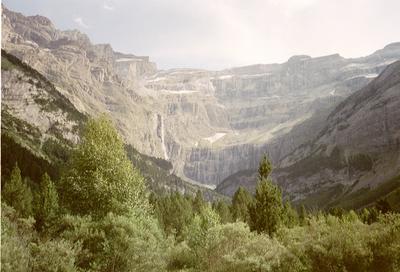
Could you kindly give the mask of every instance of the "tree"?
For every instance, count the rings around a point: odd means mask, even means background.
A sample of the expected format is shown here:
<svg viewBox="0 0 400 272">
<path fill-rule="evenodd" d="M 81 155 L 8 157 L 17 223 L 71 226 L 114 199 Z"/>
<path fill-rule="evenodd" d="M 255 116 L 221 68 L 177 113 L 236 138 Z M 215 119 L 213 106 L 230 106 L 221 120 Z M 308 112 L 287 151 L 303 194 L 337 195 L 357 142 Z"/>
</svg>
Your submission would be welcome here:
<svg viewBox="0 0 400 272">
<path fill-rule="evenodd" d="M 272 168 L 270 163 L 265 156 L 260 163 L 259 172 L 259 178 L 254 201 L 249 210 L 250 218 L 250 226 L 251 230 L 261 233 L 266 233 L 272 236 L 276 231 L 282 222 L 284 215 L 284 208 L 282 204 L 282 195 L 280 189 L 267 178 Z"/>
<path fill-rule="evenodd" d="M 304 205 L 302 204 L 300 208 L 299 215 L 299 222 L 302 226 L 306 221 L 306 219 L 308 215 L 307 216 L 307 211 Z"/>
<path fill-rule="evenodd" d="M 34 209 L 35 213 L 36 225 L 37 229 L 40 230 L 56 217 L 58 212 L 59 207 L 58 200 L 58 194 L 56 189 L 48 174 L 46 172 L 42 177 L 39 188 L 39 191 L 35 194 Z"/>
<path fill-rule="evenodd" d="M 178 192 L 173 192 L 169 196 L 163 197 L 158 200 L 156 214 L 158 216 L 160 225 L 164 228 L 165 233 L 169 235 L 173 233 L 176 237 L 180 237 L 184 228 L 191 222 L 193 216 L 192 205 L 191 200 L 186 198 Z"/>
<path fill-rule="evenodd" d="M 252 197 L 250 193 L 244 188 L 240 186 L 235 193 L 232 199 L 232 208 L 231 206 L 233 219 L 236 221 L 240 221 L 248 223 L 250 218 L 249 217 L 249 211 L 248 209 L 252 201 Z"/>
<path fill-rule="evenodd" d="M 61 183 L 62 201 L 70 211 L 76 214 L 90 214 L 96 217 L 103 217 L 108 213 L 121 214 L 126 213 L 132 209 L 146 213 L 150 211 L 150 206 L 148 202 L 144 179 L 141 175 L 138 170 L 134 169 L 125 152 L 123 142 L 109 119 L 104 116 L 97 119 L 90 119 L 87 123 L 83 133 L 82 141 L 72 155 L 67 172 L 63 175 Z"/>
<path fill-rule="evenodd" d="M 32 215 L 32 193 L 27 183 L 27 179 L 22 180 L 21 173 L 19 168 L 16 163 L 10 175 L 10 179 L 6 182 L 2 191 L 2 196 L 6 202 L 10 205 L 23 217 L 27 217 Z"/>
<path fill-rule="evenodd" d="M 258 179 L 260 180 L 264 179 L 268 179 L 268 177 L 272 170 L 272 165 L 270 161 L 268 159 L 266 155 L 263 155 L 262 159 L 259 165 L 258 174 Z"/>
<path fill-rule="evenodd" d="M 214 209 L 218 214 L 220 218 L 222 224 L 232 222 L 232 215 L 230 211 L 230 209 L 228 205 L 225 201 L 221 200 L 220 200 L 217 202 L 213 203 Z"/>
<path fill-rule="evenodd" d="M 286 201 L 284 207 L 284 222 L 283 222 L 285 226 L 290 227 L 292 227 L 298 224 L 299 218 L 297 213 L 295 209 L 293 209 L 289 201 Z"/>
<path fill-rule="evenodd" d="M 188 244 L 195 252 L 198 248 L 203 247 L 205 242 L 205 238 L 209 229 L 216 226 L 220 223 L 220 219 L 217 213 L 212 209 L 210 205 L 206 204 L 202 209 L 199 214 L 196 214 L 193 218 L 190 224 L 185 228 L 184 232 L 184 236 L 187 240 Z"/>
<path fill-rule="evenodd" d="M 387 200 L 382 198 L 377 201 L 375 206 L 378 210 L 379 211 L 384 214 L 389 212 L 393 210 L 390 204 Z"/>
<path fill-rule="evenodd" d="M 203 195 L 201 191 L 202 190 L 197 190 L 195 197 L 193 201 L 193 208 L 195 213 L 199 214 L 201 212 L 205 205 L 206 204 L 204 200 Z"/>
</svg>

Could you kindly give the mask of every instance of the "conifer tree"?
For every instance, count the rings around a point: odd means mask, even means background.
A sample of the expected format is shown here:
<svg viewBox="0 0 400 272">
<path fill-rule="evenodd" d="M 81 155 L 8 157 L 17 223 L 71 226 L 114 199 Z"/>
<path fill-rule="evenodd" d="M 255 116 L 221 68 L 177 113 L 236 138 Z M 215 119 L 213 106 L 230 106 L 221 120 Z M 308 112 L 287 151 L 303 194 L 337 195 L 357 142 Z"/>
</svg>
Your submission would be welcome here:
<svg viewBox="0 0 400 272">
<path fill-rule="evenodd" d="M 301 205 L 299 213 L 299 222 L 302 226 L 305 222 L 307 217 L 307 211 L 304 205 Z"/>
<path fill-rule="evenodd" d="M 195 197 L 193 201 L 193 209 L 195 213 L 199 214 L 202 210 L 206 204 L 206 202 L 204 200 L 203 195 L 201 190 L 197 190 Z"/>
<path fill-rule="evenodd" d="M 218 201 L 213 203 L 213 207 L 216 212 L 218 213 L 221 223 L 223 224 L 227 223 L 232 222 L 232 217 L 230 209 L 228 205 L 225 201 L 221 200 Z"/>
<path fill-rule="evenodd" d="M 34 208 L 35 212 L 36 226 L 38 230 L 42 230 L 44 226 L 49 225 L 50 221 L 56 218 L 59 209 L 58 198 L 58 194 L 56 189 L 48 174 L 46 172 L 42 177 L 39 188 L 39 190 L 35 195 L 35 203 Z"/>
<path fill-rule="evenodd" d="M 250 206 L 249 212 L 250 214 L 250 229 L 262 233 L 266 233 L 272 236 L 276 231 L 283 220 L 284 216 L 284 208 L 282 204 L 282 195 L 280 189 L 275 185 L 271 181 L 268 177 L 272 169 L 271 164 L 265 155 L 260 163 L 258 174 L 259 176 L 254 201 Z"/>
<path fill-rule="evenodd" d="M 10 179 L 4 184 L 4 188 L 2 190 L 2 198 L 11 206 L 23 217 L 29 217 L 32 213 L 32 193 L 26 179 L 23 180 L 21 176 L 21 172 L 17 164 L 16 164 L 13 169 L 10 175 Z"/>
<path fill-rule="evenodd" d="M 240 186 L 235 193 L 232 199 L 232 208 L 231 206 L 233 219 L 236 221 L 240 221 L 248 223 L 250 218 L 249 215 L 249 207 L 252 201 L 252 197 L 250 193 L 244 188 Z"/>
<path fill-rule="evenodd" d="M 284 207 L 284 222 L 285 226 L 290 227 L 292 227 L 298 224 L 299 218 L 296 210 L 292 208 L 292 207 L 289 201 L 286 201 Z"/>
</svg>

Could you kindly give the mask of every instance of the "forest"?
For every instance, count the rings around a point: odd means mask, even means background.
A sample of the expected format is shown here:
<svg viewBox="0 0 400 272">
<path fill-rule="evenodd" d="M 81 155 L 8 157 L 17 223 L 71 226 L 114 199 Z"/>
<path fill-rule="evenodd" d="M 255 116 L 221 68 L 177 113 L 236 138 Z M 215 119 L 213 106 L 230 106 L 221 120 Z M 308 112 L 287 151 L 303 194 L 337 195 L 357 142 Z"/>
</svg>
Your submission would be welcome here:
<svg viewBox="0 0 400 272">
<path fill-rule="evenodd" d="M 279 187 L 272 182 L 269 176 L 273 167 L 265 155 L 259 163 L 257 191 L 253 194 L 240 187 L 231 200 L 221 198 L 212 202 L 206 201 L 200 190 L 194 195 L 177 193 L 154 193 L 147 188 L 144 177 L 129 159 L 122 139 L 108 118 L 103 116 L 87 121 L 79 144 L 73 148 L 67 162 L 57 170 L 57 175 L 42 174 L 37 183 L 22 175 L 17 162 L 12 171 L 2 179 L 1 224 L 1 261 L 2 271 L 168 271 L 376 271 L 400 271 L 400 216 L 384 198 L 372 205 L 356 210 L 337 208 L 326 210 L 310 210 L 303 206 L 294 206 L 283 198 Z"/>
</svg>

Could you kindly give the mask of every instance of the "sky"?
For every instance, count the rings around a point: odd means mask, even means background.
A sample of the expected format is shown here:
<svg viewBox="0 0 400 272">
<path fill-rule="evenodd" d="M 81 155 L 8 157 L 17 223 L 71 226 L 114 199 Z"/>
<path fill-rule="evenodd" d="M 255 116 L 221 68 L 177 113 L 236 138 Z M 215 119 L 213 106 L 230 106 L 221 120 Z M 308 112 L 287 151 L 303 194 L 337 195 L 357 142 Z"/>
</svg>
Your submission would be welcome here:
<svg viewBox="0 0 400 272">
<path fill-rule="evenodd" d="M 282 63 L 294 55 L 309 55 L 313 57 L 338 53 L 345 57 L 358 57 L 367 55 L 390 43 L 400 41 L 400 0 L 175 0 L 2 0 L 7 8 L 28 15 L 40 14 L 51 19 L 58 29 L 77 29 L 87 34 L 93 43 L 109 43 L 116 51 L 148 56 L 162 69 L 173 68 L 201 68 L 214 70 L 259 63 Z"/>
</svg>

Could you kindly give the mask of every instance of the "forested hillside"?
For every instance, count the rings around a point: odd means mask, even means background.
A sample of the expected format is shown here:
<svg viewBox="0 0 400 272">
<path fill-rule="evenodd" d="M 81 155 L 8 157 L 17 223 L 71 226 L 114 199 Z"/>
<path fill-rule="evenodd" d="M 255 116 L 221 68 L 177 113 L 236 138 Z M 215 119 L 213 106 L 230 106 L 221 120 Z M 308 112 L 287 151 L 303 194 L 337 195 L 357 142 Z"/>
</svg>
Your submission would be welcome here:
<svg viewBox="0 0 400 272">
<path fill-rule="evenodd" d="M 85 126 L 81 141 L 71 154 L 58 180 L 53 180 L 45 172 L 37 186 L 32 186 L 22 174 L 17 163 L 5 181 L 2 190 L 2 271 L 262 271 L 398 271 L 400 267 L 400 215 L 392 210 L 389 203 L 383 200 L 373 207 L 357 211 L 334 209 L 326 213 L 319 211 L 307 211 L 303 206 L 298 212 L 287 202 L 283 202 L 280 189 L 268 179 L 273 166 L 265 156 L 259 164 L 257 188 L 254 197 L 242 188 L 237 191 L 230 204 L 222 200 L 211 204 L 205 201 L 199 191 L 195 197 L 178 193 L 161 196 L 149 192 L 146 188 L 144 179 L 128 159 L 122 140 L 108 119 L 103 117 L 97 119 L 90 119 Z"/>
</svg>

